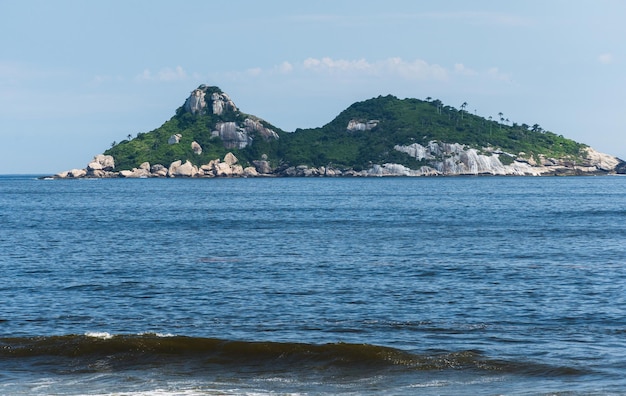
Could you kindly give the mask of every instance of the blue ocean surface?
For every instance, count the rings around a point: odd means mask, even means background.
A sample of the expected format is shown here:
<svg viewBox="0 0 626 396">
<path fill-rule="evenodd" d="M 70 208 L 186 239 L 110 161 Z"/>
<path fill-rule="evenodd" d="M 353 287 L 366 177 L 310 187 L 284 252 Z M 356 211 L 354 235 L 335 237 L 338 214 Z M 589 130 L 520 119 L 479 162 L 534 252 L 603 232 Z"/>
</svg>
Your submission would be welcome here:
<svg viewBox="0 0 626 396">
<path fill-rule="evenodd" d="M 0 187 L 0 395 L 241 395 L 290 394 L 411 395 L 595 395 L 626 394 L 626 177 L 281 178 L 243 179 L 144 179 L 42 180 L 29 176 L 1 176 Z"/>
</svg>

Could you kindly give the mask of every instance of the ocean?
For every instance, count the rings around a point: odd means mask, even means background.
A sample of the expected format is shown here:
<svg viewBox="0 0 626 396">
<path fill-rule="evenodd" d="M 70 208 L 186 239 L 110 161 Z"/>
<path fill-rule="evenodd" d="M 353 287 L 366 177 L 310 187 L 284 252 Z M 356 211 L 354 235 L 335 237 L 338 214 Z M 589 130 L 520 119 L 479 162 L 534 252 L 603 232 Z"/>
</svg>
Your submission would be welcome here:
<svg viewBox="0 0 626 396">
<path fill-rule="evenodd" d="M 626 177 L 259 178 L 253 179 L 149 179 L 39 180 L 33 176 L 1 176 L 0 187 L 0 395 L 606 395 L 626 394 Z"/>
</svg>

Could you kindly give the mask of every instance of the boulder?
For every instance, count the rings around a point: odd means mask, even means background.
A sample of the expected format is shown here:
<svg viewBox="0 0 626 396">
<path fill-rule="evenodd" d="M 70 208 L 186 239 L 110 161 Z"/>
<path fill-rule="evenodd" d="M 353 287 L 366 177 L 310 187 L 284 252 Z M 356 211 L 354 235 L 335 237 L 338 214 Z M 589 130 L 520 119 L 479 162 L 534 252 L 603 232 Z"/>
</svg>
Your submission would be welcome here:
<svg viewBox="0 0 626 396">
<path fill-rule="evenodd" d="M 166 177 L 168 174 L 168 169 L 162 165 L 160 164 L 155 164 L 150 167 L 150 171 L 153 176 L 160 177 Z"/>
<path fill-rule="evenodd" d="M 87 172 L 90 173 L 97 170 L 103 170 L 103 169 L 102 165 L 99 162 L 93 161 L 87 165 Z"/>
<path fill-rule="evenodd" d="M 54 175 L 55 178 L 58 178 L 63 179 L 69 177 L 69 171 L 62 171 L 64 172 L 60 172 Z"/>
<path fill-rule="evenodd" d="M 244 170 L 242 166 L 237 164 L 238 165 L 232 165 L 231 168 L 231 176 L 243 176 L 244 174 Z"/>
<path fill-rule="evenodd" d="M 179 143 L 182 136 L 181 134 L 175 134 L 171 136 L 170 137 L 168 140 L 168 144 L 173 145 L 173 144 L 177 144 Z"/>
<path fill-rule="evenodd" d="M 202 114 L 206 107 L 206 103 L 205 98 L 206 92 L 202 89 L 199 88 L 192 91 L 189 97 L 186 101 L 184 105 L 185 110 L 193 114 Z"/>
<path fill-rule="evenodd" d="M 127 178 L 146 178 L 151 176 L 150 170 L 145 168 L 134 168 L 131 170 L 123 170 L 118 173 L 118 177 Z"/>
<path fill-rule="evenodd" d="M 256 168 L 250 166 L 243 169 L 243 176 L 248 177 L 257 177 L 259 174 L 256 169 Z"/>
<path fill-rule="evenodd" d="M 215 163 L 214 168 L 214 172 L 215 176 L 222 177 L 232 176 L 232 171 L 231 166 L 224 162 L 218 162 L 220 163 Z"/>
<path fill-rule="evenodd" d="M 272 173 L 272 170 L 270 165 L 268 161 L 264 160 L 255 160 L 257 161 L 253 161 L 253 164 L 256 169 L 257 172 L 261 174 L 268 174 Z"/>
<path fill-rule="evenodd" d="M 98 178 L 102 178 L 111 176 L 111 174 L 106 172 L 102 170 L 95 170 L 88 172 L 88 176 L 91 177 Z"/>
<path fill-rule="evenodd" d="M 122 178 L 129 178 L 133 177 L 134 172 L 131 170 L 122 170 L 117 174 Z"/>
<path fill-rule="evenodd" d="M 214 171 L 215 169 L 216 164 L 220 162 L 220 160 L 219 159 L 215 159 L 210 161 L 208 162 L 210 163 L 201 166 L 200 168 L 203 170 L 208 171 Z"/>
<path fill-rule="evenodd" d="M 115 168 L 115 164 L 114 157 L 110 155 L 109 155 L 100 154 L 95 156 L 91 163 L 97 163 L 101 165 L 101 170 L 107 171 L 111 171 Z"/>
<path fill-rule="evenodd" d="M 238 161 L 237 157 L 233 154 L 230 152 L 229 152 L 225 155 L 224 159 L 224 163 L 229 164 L 227 165 L 231 166 L 237 163 Z"/>
<path fill-rule="evenodd" d="M 191 147 L 195 155 L 201 155 L 203 150 L 199 143 L 198 144 L 195 140 L 191 143 Z"/>
<path fill-rule="evenodd" d="M 170 177 L 174 177 L 177 170 L 182 164 L 182 160 L 178 160 L 171 163 L 168 169 L 168 174 Z"/>
<path fill-rule="evenodd" d="M 79 178 L 84 177 L 87 175 L 87 171 L 84 169 L 73 169 L 68 172 L 67 177 L 75 178 Z"/>
<path fill-rule="evenodd" d="M 293 177 L 297 176 L 297 172 L 296 167 L 291 166 L 282 171 L 282 176 L 289 177 Z"/>
<path fill-rule="evenodd" d="M 178 166 L 174 168 L 173 173 L 170 166 L 170 176 L 179 177 L 192 177 L 198 175 L 198 168 L 191 163 L 188 159 L 185 163 Z M 181 162 L 180 160 L 175 162 Z"/>
</svg>

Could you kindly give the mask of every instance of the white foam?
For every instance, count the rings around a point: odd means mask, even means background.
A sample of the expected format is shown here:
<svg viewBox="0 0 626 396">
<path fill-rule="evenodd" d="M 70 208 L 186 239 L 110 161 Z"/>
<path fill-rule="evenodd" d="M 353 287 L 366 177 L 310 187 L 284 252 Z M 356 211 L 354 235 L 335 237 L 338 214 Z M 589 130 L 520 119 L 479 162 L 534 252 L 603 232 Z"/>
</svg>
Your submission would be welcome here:
<svg viewBox="0 0 626 396">
<path fill-rule="evenodd" d="M 138 335 L 143 336 L 154 336 L 162 338 L 173 337 L 175 337 L 175 335 L 170 333 L 163 333 L 145 332 L 141 332 L 143 333 L 138 333 Z"/>
<path fill-rule="evenodd" d="M 107 332 L 86 332 L 84 335 L 88 337 L 98 338 L 103 339 L 110 339 L 114 337 L 109 333 Z"/>
</svg>

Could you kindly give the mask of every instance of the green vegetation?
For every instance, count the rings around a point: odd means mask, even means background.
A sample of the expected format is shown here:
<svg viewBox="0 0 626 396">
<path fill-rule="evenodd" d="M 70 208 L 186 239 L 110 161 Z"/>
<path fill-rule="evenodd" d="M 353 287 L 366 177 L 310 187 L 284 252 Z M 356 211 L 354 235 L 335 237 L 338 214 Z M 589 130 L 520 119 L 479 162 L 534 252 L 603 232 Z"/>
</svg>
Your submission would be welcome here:
<svg viewBox="0 0 626 396">
<path fill-rule="evenodd" d="M 425 146 L 430 141 L 464 144 L 479 150 L 490 147 L 516 155 L 523 152 L 527 158 L 541 156 L 579 160 L 584 145 L 550 132 L 542 130 L 538 124 L 533 125 L 510 123 L 500 112 L 498 121 L 471 114 L 466 111 L 467 103 L 463 103 L 459 109 L 445 105 L 438 100 L 399 99 L 393 96 L 379 97 L 355 103 L 341 113 L 332 121 L 323 127 L 311 129 L 299 129 L 292 133 L 287 133 L 267 123 L 264 124 L 279 134 L 279 140 L 266 140 L 259 136 L 253 136 L 253 143 L 244 149 L 226 149 L 219 138 L 211 137 L 211 132 L 218 122 L 234 121 L 240 124 L 249 115 L 236 111 L 229 111 L 219 115 L 193 115 L 179 108 L 174 117 L 152 132 L 138 134 L 136 138 L 122 141 L 104 153 L 114 156 L 118 170 L 136 167 L 145 161 L 167 165 L 176 160 L 189 160 L 198 166 L 216 158 L 223 158 L 227 152 L 232 151 L 245 166 L 265 154 L 273 165 L 300 165 L 325 166 L 331 164 L 336 167 L 353 168 L 357 170 L 388 162 L 399 163 L 414 169 L 426 164 L 394 149 L 394 145 L 407 145 L 418 143 Z M 377 120 L 377 126 L 369 130 L 347 131 L 347 125 L 352 120 L 362 121 Z M 191 148 L 191 141 L 197 141 L 204 149 L 201 155 L 194 154 Z M 183 135 L 179 144 L 169 145 L 168 140 L 174 133 Z M 504 155 L 500 158 L 505 162 L 513 162 L 511 158 Z"/>
</svg>

